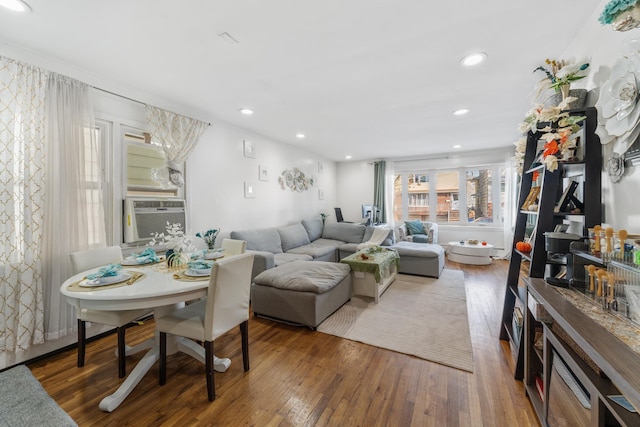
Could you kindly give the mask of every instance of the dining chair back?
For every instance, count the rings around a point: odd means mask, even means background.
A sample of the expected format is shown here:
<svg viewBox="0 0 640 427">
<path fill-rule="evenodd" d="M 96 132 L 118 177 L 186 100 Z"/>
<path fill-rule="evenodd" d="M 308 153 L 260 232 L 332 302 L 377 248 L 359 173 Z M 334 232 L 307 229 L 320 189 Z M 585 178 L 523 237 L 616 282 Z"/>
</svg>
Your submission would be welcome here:
<svg viewBox="0 0 640 427">
<path fill-rule="evenodd" d="M 127 352 L 131 354 L 149 347 L 144 345 L 133 348 L 125 346 L 125 327 L 134 321 L 152 313 L 147 309 L 143 309 L 119 311 L 108 311 L 83 309 L 77 311 L 78 325 L 78 350 L 77 367 L 83 367 L 85 362 L 86 342 L 86 322 L 97 323 L 116 327 L 118 338 L 118 369 L 120 379 L 126 375 L 125 359 Z M 118 245 L 104 248 L 81 251 L 70 254 L 70 259 L 74 275 L 107 264 L 119 263 L 123 260 L 122 251 Z"/>
<path fill-rule="evenodd" d="M 243 240 L 230 239 L 226 238 L 222 240 L 221 247 L 224 251 L 225 257 L 233 256 L 245 253 L 247 244 L 247 242 Z"/>
<path fill-rule="evenodd" d="M 208 396 L 210 401 L 215 400 L 214 370 L 214 340 L 229 331 L 236 326 L 240 326 L 244 370 L 249 371 L 248 332 L 251 276 L 254 253 L 246 253 L 228 258 L 226 257 L 214 263 L 212 268 L 207 297 L 202 300 L 179 309 L 155 319 L 160 341 L 160 385 L 166 384 L 166 358 L 167 352 L 166 333 L 204 342 L 205 354 L 205 366 Z"/>
</svg>

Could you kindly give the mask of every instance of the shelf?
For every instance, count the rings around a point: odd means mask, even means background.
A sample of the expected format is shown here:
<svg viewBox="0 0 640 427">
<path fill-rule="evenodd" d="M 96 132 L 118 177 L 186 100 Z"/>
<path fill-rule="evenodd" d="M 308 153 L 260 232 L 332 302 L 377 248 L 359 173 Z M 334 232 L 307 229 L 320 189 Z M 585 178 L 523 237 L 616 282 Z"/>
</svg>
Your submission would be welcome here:
<svg viewBox="0 0 640 427">
<path fill-rule="evenodd" d="M 527 394 L 536 414 L 540 420 L 544 419 L 544 405 L 542 399 L 541 399 L 537 389 L 534 385 L 525 384 L 525 389 Z"/>
<path fill-rule="evenodd" d="M 586 116 L 581 122 L 580 161 L 560 161 L 557 170 L 549 171 L 544 164 L 535 164 L 540 148 L 542 132 L 527 133 L 523 164 L 523 172 L 519 185 L 519 192 L 514 210 L 515 214 L 514 242 L 529 241 L 532 247 L 530 252 L 522 252 L 512 247 L 503 310 L 500 339 L 509 341 L 517 361 L 514 374 L 515 379 L 525 378 L 525 386 L 531 388 L 532 401 L 538 415 L 545 425 L 543 415 L 546 408 L 542 401 L 535 402 L 535 397 L 539 397 L 534 383 L 527 379 L 534 370 L 540 376 L 544 358 L 540 351 L 526 354 L 525 349 L 535 333 L 527 326 L 530 321 L 526 303 L 528 296 L 517 287 L 521 280 L 521 276 L 541 279 L 550 274 L 554 276 L 563 271 L 567 279 L 573 279 L 571 256 L 562 260 L 550 258 L 546 250 L 545 233 L 552 232 L 560 224 L 576 223 L 584 229 L 580 234 L 587 235 L 587 229 L 602 223 L 601 194 L 602 148 L 598 137 L 595 133 L 597 122 L 597 110 L 593 107 L 568 111 L 572 115 Z M 517 301 L 524 302 L 524 327 L 520 337 L 513 337 L 511 322 Z M 567 209 L 562 202 L 568 197 L 570 191 L 572 198 L 580 200 L 581 213 L 555 212 L 555 207 L 562 205 Z M 522 208 L 530 205 L 534 194 L 538 210 L 530 211 Z"/>
</svg>

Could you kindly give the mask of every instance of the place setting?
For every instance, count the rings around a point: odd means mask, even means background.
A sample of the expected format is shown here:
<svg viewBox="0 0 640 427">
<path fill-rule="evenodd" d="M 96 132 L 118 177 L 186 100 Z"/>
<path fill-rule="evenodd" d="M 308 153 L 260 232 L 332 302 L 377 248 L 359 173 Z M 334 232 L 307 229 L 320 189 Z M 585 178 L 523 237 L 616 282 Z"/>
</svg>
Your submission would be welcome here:
<svg viewBox="0 0 640 427">
<path fill-rule="evenodd" d="M 143 273 L 132 271 L 122 271 L 122 264 L 110 264 L 101 267 L 94 273 L 88 274 L 82 279 L 69 285 L 68 289 L 72 291 L 88 291 L 108 289 L 124 286 L 131 285 L 147 276 Z"/>
<path fill-rule="evenodd" d="M 178 280 L 191 281 L 208 280 L 211 274 L 211 270 L 213 265 L 214 260 L 200 259 L 196 259 L 188 262 L 185 270 L 173 274 L 174 279 Z"/>
<path fill-rule="evenodd" d="M 150 248 L 146 248 L 145 250 L 138 254 L 135 253 L 130 255 L 121 262 L 122 266 L 135 266 L 148 265 L 155 264 L 161 261 L 160 257 L 156 253 L 154 249 Z"/>
</svg>

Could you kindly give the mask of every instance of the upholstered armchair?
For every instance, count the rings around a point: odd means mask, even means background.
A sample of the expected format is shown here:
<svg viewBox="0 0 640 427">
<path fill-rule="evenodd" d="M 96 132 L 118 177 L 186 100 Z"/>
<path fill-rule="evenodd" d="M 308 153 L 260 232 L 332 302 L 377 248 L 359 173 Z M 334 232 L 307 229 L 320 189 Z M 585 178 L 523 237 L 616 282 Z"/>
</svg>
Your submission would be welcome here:
<svg viewBox="0 0 640 427">
<path fill-rule="evenodd" d="M 404 221 L 396 227 L 396 235 L 398 241 L 407 241 L 419 243 L 427 243 L 434 244 L 438 242 L 438 224 L 434 222 L 414 220 L 409 221 Z"/>
</svg>

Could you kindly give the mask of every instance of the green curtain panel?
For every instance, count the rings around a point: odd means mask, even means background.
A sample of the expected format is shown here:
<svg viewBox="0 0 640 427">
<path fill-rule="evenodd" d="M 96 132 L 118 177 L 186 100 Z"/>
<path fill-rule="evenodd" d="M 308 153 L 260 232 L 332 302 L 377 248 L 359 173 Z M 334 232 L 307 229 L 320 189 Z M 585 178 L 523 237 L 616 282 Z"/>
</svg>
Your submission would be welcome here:
<svg viewBox="0 0 640 427">
<path fill-rule="evenodd" d="M 385 179 L 386 161 L 378 161 L 374 163 L 374 204 L 379 210 L 379 214 L 378 221 L 382 223 L 386 223 L 385 194 Z"/>
</svg>

